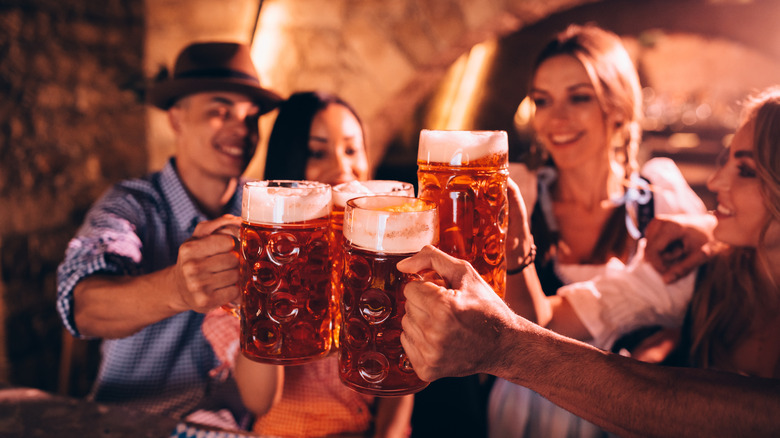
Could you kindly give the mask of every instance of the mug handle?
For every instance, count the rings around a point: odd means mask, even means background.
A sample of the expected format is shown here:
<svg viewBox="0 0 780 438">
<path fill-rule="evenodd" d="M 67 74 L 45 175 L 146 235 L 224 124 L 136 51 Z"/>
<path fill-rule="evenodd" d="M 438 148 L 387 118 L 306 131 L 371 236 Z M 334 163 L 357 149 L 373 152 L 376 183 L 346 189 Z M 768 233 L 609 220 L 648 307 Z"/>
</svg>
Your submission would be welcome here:
<svg viewBox="0 0 780 438">
<path fill-rule="evenodd" d="M 233 237 L 234 241 L 234 247 L 233 252 L 240 258 L 240 228 L 234 225 L 224 225 L 213 232 L 224 234 Z M 222 305 L 221 308 L 228 313 L 240 319 L 240 303 L 231 302 Z M 240 288 L 240 282 L 235 285 Z"/>
<path fill-rule="evenodd" d="M 435 271 L 432 269 L 424 269 L 416 273 L 409 274 L 409 281 L 416 281 L 431 282 L 437 285 L 445 288 L 449 288 L 449 286 L 445 280 Z"/>
<path fill-rule="evenodd" d="M 223 310 L 228 313 L 235 317 L 240 319 L 240 305 L 230 302 L 232 303 L 228 303 L 221 306 L 222 310 Z"/>
</svg>

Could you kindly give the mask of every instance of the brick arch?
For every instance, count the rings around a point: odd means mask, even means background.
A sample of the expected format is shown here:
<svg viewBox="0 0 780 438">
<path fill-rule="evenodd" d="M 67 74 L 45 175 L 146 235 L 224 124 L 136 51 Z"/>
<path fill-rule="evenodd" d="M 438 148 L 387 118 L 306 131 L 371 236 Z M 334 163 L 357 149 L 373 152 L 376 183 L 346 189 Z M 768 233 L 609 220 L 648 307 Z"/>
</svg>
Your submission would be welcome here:
<svg viewBox="0 0 780 438">
<path fill-rule="evenodd" d="M 372 146 L 371 161 L 375 164 L 381 159 L 387 144 L 441 80 L 452 62 L 478 42 L 523 32 L 527 42 L 526 51 L 533 54 L 532 40 L 548 36 L 551 29 L 565 22 L 594 20 L 619 33 L 635 34 L 641 30 L 654 27 L 729 38 L 764 51 L 771 56 L 779 56 L 780 48 L 772 46 L 773 25 L 780 17 L 773 7 L 767 12 L 763 2 L 749 5 L 724 1 L 713 2 L 669 0 L 650 0 L 639 2 L 632 0 L 381 0 L 224 0 L 217 9 L 210 0 L 171 0 L 163 3 L 146 0 L 147 37 L 145 71 L 149 77 L 160 63 L 171 62 L 172 53 L 193 39 L 217 38 L 250 41 L 258 6 L 262 4 L 254 46 L 264 48 L 270 43 L 276 49 L 256 57 L 263 82 L 285 95 L 298 90 L 323 89 L 340 94 L 355 106 L 367 124 Z M 156 113 L 149 117 L 150 168 L 158 168 L 170 152 L 167 123 Z M 739 26 L 746 22 L 758 22 L 769 29 L 762 33 L 753 32 L 755 26 Z M 266 135 L 272 122 L 264 120 Z M 545 31 L 536 31 L 545 24 L 549 25 Z M 708 12 L 707 19 L 702 19 L 703 10 Z"/>
<path fill-rule="evenodd" d="M 259 60 L 261 75 L 282 94 L 317 88 L 336 92 L 355 106 L 367 125 L 371 143 L 370 160 L 375 164 L 383 156 L 386 145 L 397 130 L 413 113 L 424 98 L 431 93 L 457 58 L 476 44 L 491 38 L 503 36 L 552 14 L 594 0 L 508 0 L 503 2 L 466 0 L 398 0 L 394 1 L 328 0 L 311 0 L 304 6 L 297 2 L 266 0 L 260 15 L 258 33 L 253 44 L 259 48 L 279 43 L 275 58 Z"/>
</svg>

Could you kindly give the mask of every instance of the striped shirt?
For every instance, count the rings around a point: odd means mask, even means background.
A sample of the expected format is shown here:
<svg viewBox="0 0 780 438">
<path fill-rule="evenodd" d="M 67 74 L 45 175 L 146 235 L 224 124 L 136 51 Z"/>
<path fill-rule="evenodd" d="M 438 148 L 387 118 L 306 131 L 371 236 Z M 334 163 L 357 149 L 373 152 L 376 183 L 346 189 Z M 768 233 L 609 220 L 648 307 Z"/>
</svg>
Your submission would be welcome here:
<svg viewBox="0 0 780 438">
<path fill-rule="evenodd" d="M 192 235 L 196 225 L 207 218 L 191 200 L 175 170 L 175 162 L 172 158 L 162 170 L 142 178 L 124 181 L 115 185 L 90 209 L 82 226 L 69 244 L 65 257 L 58 270 L 57 309 L 66 327 L 74 336 L 83 338 L 74 322 L 73 303 L 73 289 L 80 280 L 93 274 L 110 275 L 139 275 L 151 273 L 175 264 L 179 246 Z M 239 399 L 234 386 L 225 390 L 225 384 L 209 377 L 209 371 L 218 364 L 216 356 L 200 330 L 204 315 L 193 311 L 187 311 L 155 323 L 128 337 L 104 341 L 100 369 L 91 395 L 96 401 L 121 404 L 153 413 L 169 415 L 180 418 L 210 402 L 213 411 L 216 394 L 226 391 L 231 402 Z M 241 196 L 239 187 L 224 212 L 240 216 Z M 230 411 L 243 416 L 240 404 Z"/>
</svg>

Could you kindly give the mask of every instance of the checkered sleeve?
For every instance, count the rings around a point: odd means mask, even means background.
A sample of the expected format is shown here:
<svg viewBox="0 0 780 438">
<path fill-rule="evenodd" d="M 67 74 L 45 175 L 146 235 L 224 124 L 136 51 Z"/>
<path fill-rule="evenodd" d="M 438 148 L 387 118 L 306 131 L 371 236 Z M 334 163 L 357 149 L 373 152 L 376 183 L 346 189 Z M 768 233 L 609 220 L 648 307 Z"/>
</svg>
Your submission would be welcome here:
<svg viewBox="0 0 780 438">
<path fill-rule="evenodd" d="M 66 328 L 76 337 L 82 337 L 75 324 L 73 310 L 73 290 L 78 282 L 86 277 L 97 273 L 123 275 L 135 275 L 139 272 L 142 255 L 142 243 L 137 233 L 138 209 L 128 217 L 122 214 L 133 204 L 127 196 L 117 197 L 110 194 L 99 201 L 90 211 L 76 236 L 70 241 L 63 261 L 57 269 L 57 309 Z"/>
</svg>

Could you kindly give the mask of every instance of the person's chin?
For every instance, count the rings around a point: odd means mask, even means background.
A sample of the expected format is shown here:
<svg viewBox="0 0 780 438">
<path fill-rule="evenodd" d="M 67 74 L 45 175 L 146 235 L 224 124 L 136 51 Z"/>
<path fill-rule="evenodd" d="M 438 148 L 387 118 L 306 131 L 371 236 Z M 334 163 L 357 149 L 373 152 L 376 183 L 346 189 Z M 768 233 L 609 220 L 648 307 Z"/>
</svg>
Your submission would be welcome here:
<svg viewBox="0 0 780 438">
<path fill-rule="evenodd" d="M 748 239 L 743 233 L 728 226 L 728 224 L 723 224 L 719 223 L 713 231 L 713 237 L 718 241 L 733 247 L 755 247 L 755 244 Z"/>
</svg>

